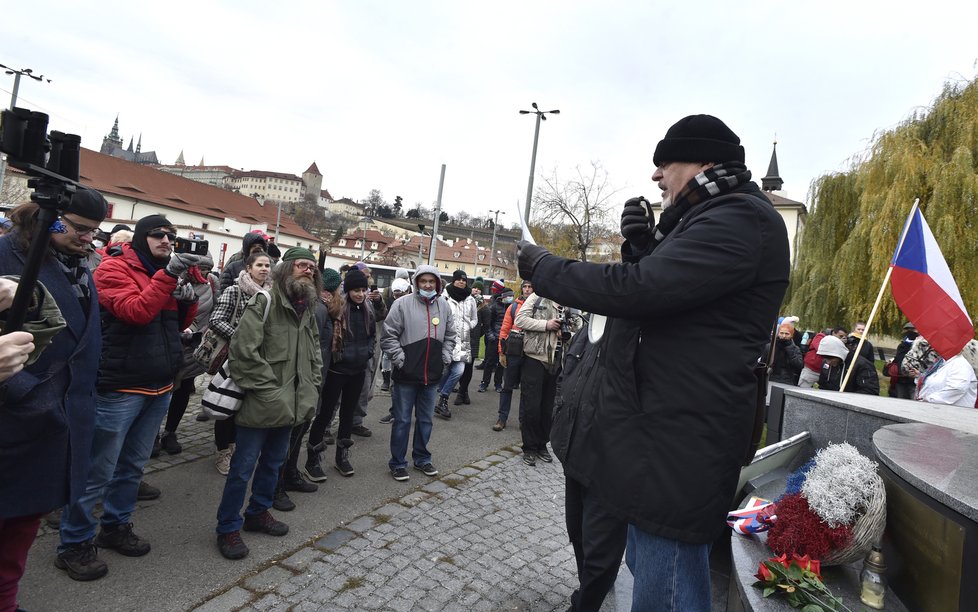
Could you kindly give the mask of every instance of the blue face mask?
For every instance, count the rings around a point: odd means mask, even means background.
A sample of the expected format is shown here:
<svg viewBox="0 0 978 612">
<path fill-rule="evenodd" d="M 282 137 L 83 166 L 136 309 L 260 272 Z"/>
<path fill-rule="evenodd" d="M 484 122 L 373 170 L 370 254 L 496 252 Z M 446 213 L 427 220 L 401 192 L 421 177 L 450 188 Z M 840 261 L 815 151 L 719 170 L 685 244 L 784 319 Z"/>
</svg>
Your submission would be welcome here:
<svg viewBox="0 0 978 612">
<path fill-rule="evenodd" d="M 503 298 L 502 302 L 505 304 L 511 304 L 514 300 L 515 299 L 511 296 L 510 296 Z"/>
<path fill-rule="evenodd" d="M 437 291 L 433 290 L 419 290 L 419 293 L 423 298 L 428 299 L 435 297 Z"/>
</svg>

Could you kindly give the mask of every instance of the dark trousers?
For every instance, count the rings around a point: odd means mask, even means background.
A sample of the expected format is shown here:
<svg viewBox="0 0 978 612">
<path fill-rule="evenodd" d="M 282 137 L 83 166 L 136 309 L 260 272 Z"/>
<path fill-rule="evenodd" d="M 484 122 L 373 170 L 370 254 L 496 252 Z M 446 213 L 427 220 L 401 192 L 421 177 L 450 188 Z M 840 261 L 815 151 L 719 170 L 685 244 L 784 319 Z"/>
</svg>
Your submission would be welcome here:
<svg viewBox="0 0 978 612">
<path fill-rule="evenodd" d="M 599 611 L 603 601 L 615 582 L 626 546 L 628 523 L 611 515 L 598 504 L 594 495 L 589 493 L 589 489 L 570 477 L 565 477 L 565 511 L 567 532 L 575 553 L 579 584 L 573 595 L 570 610 L 577 612 Z"/>
<path fill-rule="evenodd" d="M 234 417 L 232 416 L 226 419 L 214 421 L 214 433 L 215 443 L 218 450 L 226 450 L 230 444 L 234 443 L 236 438 L 236 429 Z"/>
<path fill-rule="evenodd" d="M 309 431 L 309 446 L 317 446 L 323 441 L 325 433 L 334 417 L 338 402 L 340 414 L 338 430 L 336 436 L 337 440 L 350 439 L 353 425 L 353 418 L 361 393 L 366 372 L 362 371 L 356 374 L 342 374 L 330 370 L 326 378 L 321 396 L 320 409 Z"/>
<path fill-rule="evenodd" d="M 459 393 L 463 395 L 467 395 L 469 386 L 473 375 L 473 371 L 474 367 L 473 362 L 465 363 L 465 367 L 461 376 L 458 385 Z"/>
<path fill-rule="evenodd" d="M 520 416 L 523 451 L 539 452 L 546 449 L 549 439 L 554 404 L 556 396 L 559 371 L 551 374 L 543 362 L 528 356 L 524 356 L 521 375 L 521 412 Z"/>
<path fill-rule="evenodd" d="M 303 438 L 310 427 L 311 421 L 306 421 L 292 428 L 287 456 L 280 472 L 279 486 L 283 486 L 283 477 L 288 474 L 298 479 L 298 460 L 302 445 Z"/>
<path fill-rule="evenodd" d="M 17 609 L 17 595 L 19 581 L 24 574 L 29 550 L 35 539 L 43 514 L 16 517 L 0 518 L 0 610 L 7 611 Z"/>
<path fill-rule="evenodd" d="M 175 432 L 186 411 L 191 396 L 195 390 L 195 377 L 190 377 L 179 381 L 179 386 L 172 391 L 165 424 L 164 430 L 171 433 Z"/>
<path fill-rule="evenodd" d="M 510 413 L 512 396 L 514 388 L 521 383 L 522 362 L 525 358 L 521 355 L 507 356 L 507 365 L 504 371 L 504 376 L 503 389 L 499 397 L 498 419 L 504 423 L 507 421 Z M 521 415 L 523 403 L 521 394 L 520 410 Z"/>
<path fill-rule="evenodd" d="M 495 386 L 502 386 L 502 369 L 499 363 L 498 356 L 498 341 L 494 342 L 489 342 L 487 338 L 486 349 L 483 364 L 484 368 L 482 382 L 482 386 L 488 386 L 489 382 L 494 378 Z"/>
</svg>

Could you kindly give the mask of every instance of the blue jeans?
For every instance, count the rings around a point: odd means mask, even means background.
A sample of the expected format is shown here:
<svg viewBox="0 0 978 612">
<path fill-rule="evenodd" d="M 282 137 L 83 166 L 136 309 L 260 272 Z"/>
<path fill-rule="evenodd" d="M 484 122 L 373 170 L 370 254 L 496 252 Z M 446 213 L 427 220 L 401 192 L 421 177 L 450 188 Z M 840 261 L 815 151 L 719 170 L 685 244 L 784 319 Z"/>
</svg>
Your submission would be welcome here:
<svg viewBox="0 0 978 612">
<path fill-rule="evenodd" d="M 150 456 L 155 439 L 170 402 L 170 393 L 156 396 L 117 392 L 98 392 L 96 398 L 95 430 L 91 451 L 91 464 L 85 490 L 75 503 L 69 505 L 62 517 L 60 534 L 62 551 L 65 546 L 88 541 L 95 536 L 98 523 L 91 514 L 95 506 L 101 499 L 104 510 L 100 521 L 102 525 L 115 525 L 128 523 L 135 508 L 138 487 L 143 475 L 143 469 Z"/>
<path fill-rule="evenodd" d="M 709 562 L 710 544 L 695 545 L 653 535 L 629 525 L 625 557 L 626 563 L 634 577 L 632 612 L 638 612 L 646 610 L 706 612 L 711 611 L 711 592 Z"/>
<path fill-rule="evenodd" d="M 389 466 L 391 470 L 407 467 L 406 457 L 408 437 L 410 431 L 412 411 L 415 417 L 415 425 L 413 439 L 413 462 L 417 467 L 431 462 L 431 455 L 426 446 L 431 436 L 433 415 L 437 392 L 437 384 L 408 384 L 395 382 L 391 388 L 394 419 L 392 426 L 390 447 L 391 455 Z"/>
<path fill-rule="evenodd" d="M 465 368 L 465 362 L 457 361 L 453 361 L 450 365 L 444 368 L 444 372 L 442 377 L 438 384 L 438 391 L 440 395 L 447 396 L 451 394 L 462 375 Z"/>
<path fill-rule="evenodd" d="M 267 511 L 272 505 L 280 471 L 288 452 L 292 426 L 259 429 L 238 425 L 235 451 L 232 457 L 217 515 L 218 522 L 217 534 L 225 534 L 241 530 L 243 519 L 240 513 L 246 494 L 248 482 L 252 479 L 251 496 L 245 515 L 256 515 Z"/>
</svg>

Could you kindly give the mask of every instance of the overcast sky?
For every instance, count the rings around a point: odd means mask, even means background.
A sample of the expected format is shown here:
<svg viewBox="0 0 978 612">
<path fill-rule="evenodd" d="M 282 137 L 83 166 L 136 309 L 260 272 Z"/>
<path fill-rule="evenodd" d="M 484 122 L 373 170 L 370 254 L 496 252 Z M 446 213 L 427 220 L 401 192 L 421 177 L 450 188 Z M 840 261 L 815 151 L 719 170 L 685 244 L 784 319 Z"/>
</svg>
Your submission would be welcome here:
<svg viewBox="0 0 978 612">
<path fill-rule="evenodd" d="M 720 117 L 740 136 L 757 183 L 766 172 L 775 135 L 786 196 L 805 202 L 810 181 L 824 173 L 845 169 L 848 160 L 866 149 L 875 131 L 895 126 L 916 109 L 929 105 L 947 80 L 971 79 L 976 75 L 978 5 L 964 2 L 728 2 L 574 1 L 552 2 L 346 1 L 49 2 L 6 2 L 0 22 L 0 63 L 50 76 L 50 84 L 22 79 L 18 105 L 51 114 L 51 128 L 81 134 L 83 146 L 97 150 L 118 112 L 124 143 L 142 133 L 143 150 L 155 150 L 162 163 L 173 163 L 182 149 L 187 162 L 300 174 L 315 160 L 333 197 L 365 198 L 374 187 L 390 201 L 400 194 L 407 205 L 435 202 L 441 163 L 447 165 L 443 202 L 447 212 L 505 210 L 504 224 L 516 222 L 516 204 L 525 198 L 534 126 L 534 117 L 517 114 L 534 102 L 562 113 L 542 124 L 536 176 L 601 162 L 622 199 L 641 194 L 658 199 L 659 191 L 650 181 L 653 147 L 672 123 L 690 113 L 709 113 Z M 9 99 L 14 77 L 0 74 L 0 100 Z"/>
</svg>

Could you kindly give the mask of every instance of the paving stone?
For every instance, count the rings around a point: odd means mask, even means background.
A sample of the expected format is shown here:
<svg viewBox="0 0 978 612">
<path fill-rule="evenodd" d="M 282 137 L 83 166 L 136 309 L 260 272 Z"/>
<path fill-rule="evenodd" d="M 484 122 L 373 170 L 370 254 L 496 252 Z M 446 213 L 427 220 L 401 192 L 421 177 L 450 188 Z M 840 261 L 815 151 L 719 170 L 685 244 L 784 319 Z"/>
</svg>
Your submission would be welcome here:
<svg viewBox="0 0 978 612">
<path fill-rule="evenodd" d="M 300 571 L 304 570 L 312 562 L 323 558 L 323 553 L 312 547 L 304 547 L 291 556 L 280 562 L 281 565 Z"/>
<path fill-rule="evenodd" d="M 418 491 L 402 497 L 399 501 L 401 504 L 409 507 L 413 507 L 417 506 L 426 500 L 429 496 L 429 494 L 421 491 Z"/>
<path fill-rule="evenodd" d="M 481 473 L 481 470 L 471 467 L 466 466 L 458 470 L 456 473 L 466 477 L 470 477 L 475 476 Z"/>
<path fill-rule="evenodd" d="M 225 612 L 232 609 L 239 608 L 249 603 L 254 596 L 252 593 L 236 585 L 224 593 L 208 601 L 202 605 L 194 609 L 197 612 Z"/>
<path fill-rule="evenodd" d="M 245 579 L 243 586 L 251 591 L 262 592 L 271 591 L 294 576 L 294 574 L 285 568 L 274 565 L 249 578 Z"/>
<path fill-rule="evenodd" d="M 443 476 L 440 480 L 451 486 L 454 486 L 466 480 L 464 476 L 457 474 L 454 473 Z"/>
<path fill-rule="evenodd" d="M 361 533 L 373 527 L 376 522 L 373 516 L 361 516 L 346 525 L 345 528 L 356 533 Z"/>
<path fill-rule="evenodd" d="M 336 550 L 344 544 L 355 537 L 354 533 L 345 529 L 338 529 L 318 539 L 314 542 L 314 546 L 321 549 L 328 550 Z"/>
<path fill-rule="evenodd" d="M 407 509 L 404 505 L 393 503 L 389 503 L 370 513 L 375 516 L 382 515 L 392 517 L 396 516 Z M 377 527 L 381 527 L 379 523 Z"/>
<path fill-rule="evenodd" d="M 449 485 L 442 481 L 432 481 L 422 487 L 422 490 L 432 493 L 439 493 L 446 490 L 451 489 Z"/>
<path fill-rule="evenodd" d="M 493 466 L 492 462 L 485 460 L 480 460 L 469 465 L 476 468 L 480 470 L 485 470 Z"/>
</svg>

